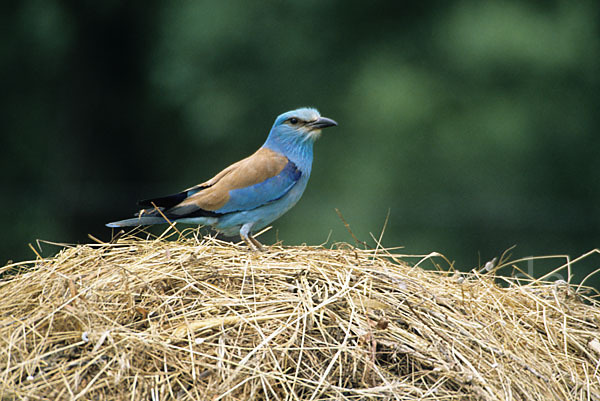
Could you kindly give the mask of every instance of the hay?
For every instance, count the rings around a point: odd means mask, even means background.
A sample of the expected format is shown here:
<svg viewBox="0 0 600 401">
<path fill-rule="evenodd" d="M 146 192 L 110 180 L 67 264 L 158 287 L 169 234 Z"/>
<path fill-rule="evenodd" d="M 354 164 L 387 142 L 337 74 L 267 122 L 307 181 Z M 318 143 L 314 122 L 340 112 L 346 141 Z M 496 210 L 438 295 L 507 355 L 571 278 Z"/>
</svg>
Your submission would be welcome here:
<svg viewBox="0 0 600 401">
<path fill-rule="evenodd" d="M 425 270 L 405 262 L 411 258 L 392 254 L 392 250 L 362 250 L 343 244 L 328 248 L 270 246 L 264 253 L 248 252 L 244 246 L 188 235 L 177 240 L 123 238 L 114 243 L 65 247 L 54 257 L 0 268 L 5 277 L 0 283 L 0 399 L 189 400 L 372 400 L 600 400 L 599 369 L 600 343 L 600 304 L 570 284 L 535 281 L 502 286 L 492 274 L 474 272 L 460 276 L 451 272 Z M 444 259 L 430 256 L 420 262 L 447 265 Z M 16 268 L 23 270 L 16 274 L 5 275 Z"/>
</svg>

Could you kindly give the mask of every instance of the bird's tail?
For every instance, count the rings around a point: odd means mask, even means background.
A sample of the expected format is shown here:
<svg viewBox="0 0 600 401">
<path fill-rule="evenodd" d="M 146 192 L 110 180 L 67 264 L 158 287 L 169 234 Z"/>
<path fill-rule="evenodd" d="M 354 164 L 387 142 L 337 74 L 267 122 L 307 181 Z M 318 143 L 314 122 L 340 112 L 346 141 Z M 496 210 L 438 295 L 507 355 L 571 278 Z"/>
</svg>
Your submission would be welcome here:
<svg viewBox="0 0 600 401">
<path fill-rule="evenodd" d="M 150 225 L 168 223 L 163 217 L 157 216 L 142 216 L 140 217 L 136 217 L 128 219 L 107 223 L 106 226 L 112 228 L 128 227 L 139 226 L 145 226 Z"/>
</svg>

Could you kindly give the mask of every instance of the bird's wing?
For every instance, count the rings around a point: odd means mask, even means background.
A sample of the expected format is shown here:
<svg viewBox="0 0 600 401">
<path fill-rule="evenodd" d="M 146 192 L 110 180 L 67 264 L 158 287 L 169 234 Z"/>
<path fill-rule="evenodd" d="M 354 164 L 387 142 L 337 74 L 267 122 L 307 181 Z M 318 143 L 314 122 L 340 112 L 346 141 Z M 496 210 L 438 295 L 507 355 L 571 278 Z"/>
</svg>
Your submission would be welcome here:
<svg viewBox="0 0 600 401">
<path fill-rule="evenodd" d="M 267 148 L 261 148 L 252 155 L 228 167 L 210 180 L 177 194 L 161 198 L 140 202 L 142 206 L 152 206 L 152 201 L 157 207 L 162 207 L 167 217 L 174 218 L 212 216 L 239 211 L 251 210 L 280 198 L 286 194 L 295 184 L 299 180 L 302 173 L 293 162 L 283 155 Z"/>
</svg>

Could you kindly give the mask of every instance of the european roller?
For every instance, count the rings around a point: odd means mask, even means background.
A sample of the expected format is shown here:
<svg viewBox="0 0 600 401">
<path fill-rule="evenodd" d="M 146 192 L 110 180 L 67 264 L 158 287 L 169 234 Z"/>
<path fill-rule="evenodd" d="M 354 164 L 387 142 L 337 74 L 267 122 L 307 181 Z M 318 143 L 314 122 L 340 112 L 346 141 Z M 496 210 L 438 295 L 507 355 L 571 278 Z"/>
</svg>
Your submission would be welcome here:
<svg viewBox="0 0 600 401">
<path fill-rule="evenodd" d="M 264 144 L 254 154 L 237 162 L 226 168 L 209 180 L 178 193 L 163 197 L 145 200 L 137 203 L 144 208 L 134 218 L 108 223 L 107 226 L 112 228 L 161 224 L 170 221 L 212 226 L 217 231 L 227 236 L 239 235 L 251 249 L 262 249 L 261 245 L 251 234 L 265 227 L 291 209 L 300 199 L 309 180 L 313 158 L 313 144 L 320 135 L 322 129 L 338 125 L 334 120 L 324 117 L 314 108 L 301 108 L 280 115 L 276 119 Z"/>
</svg>

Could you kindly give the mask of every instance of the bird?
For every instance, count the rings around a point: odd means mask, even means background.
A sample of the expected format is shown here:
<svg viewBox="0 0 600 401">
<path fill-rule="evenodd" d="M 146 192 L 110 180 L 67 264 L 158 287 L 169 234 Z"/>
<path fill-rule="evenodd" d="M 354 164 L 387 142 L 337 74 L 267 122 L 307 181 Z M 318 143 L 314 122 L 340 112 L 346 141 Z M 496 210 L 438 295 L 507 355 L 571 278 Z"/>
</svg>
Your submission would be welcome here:
<svg viewBox="0 0 600 401">
<path fill-rule="evenodd" d="M 218 232 L 229 237 L 239 235 L 251 250 L 263 250 L 262 244 L 253 237 L 253 233 L 267 226 L 291 209 L 300 199 L 307 185 L 311 172 L 313 157 L 313 144 L 320 137 L 322 129 L 339 125 L 336 121 L 326 117 L 322 117 L 316 108 L 305 107 L 283 113 L 276 118 L 265 142 L 255 153 L 229 166 L 208 180 L 178 193 L 166 196 L 138 201 L 138 205 L 143 208 L 133 218 L 107 223 L 107 227 L 116 228 L 152 225 L 173 222 L 179 222 L 210 226 Z"/>
</svg>

